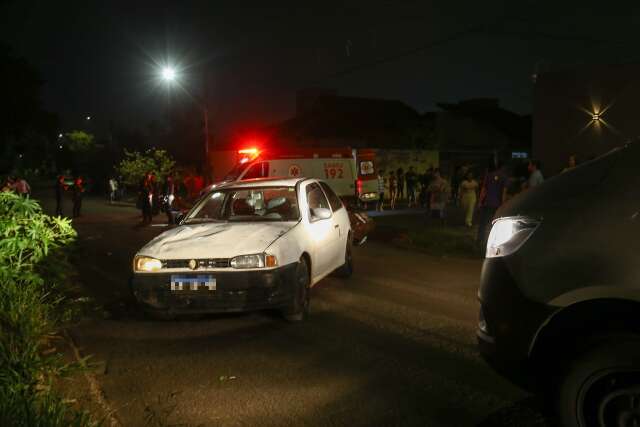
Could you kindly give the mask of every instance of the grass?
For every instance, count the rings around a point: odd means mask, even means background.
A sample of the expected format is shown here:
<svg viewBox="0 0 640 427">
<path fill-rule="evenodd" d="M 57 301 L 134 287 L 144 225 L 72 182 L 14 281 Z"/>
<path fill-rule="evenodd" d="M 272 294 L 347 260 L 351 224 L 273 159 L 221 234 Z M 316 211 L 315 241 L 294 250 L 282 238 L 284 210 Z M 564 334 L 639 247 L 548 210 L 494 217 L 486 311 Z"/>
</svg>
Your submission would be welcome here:
<svg viewBox="0 0 640 427">
<path fill-rule="evenodd" d="M 447 225 L 442 225 L 439 221 L 427 217 L 423 214 L 399 215 L 375 217 L 376 229 L 371 238 L 386 241 L 390 241 L 404 247 L 420 250 L 435 256 L 446 256 L 472 258 L 479 258 L 480 254 L 475 239 L 477 231 L 477 227 L 469 228 L 459 225 L 463 222 L 458 220 L 456 215 L 451 215 L 447 221 Z"/>
</svg>

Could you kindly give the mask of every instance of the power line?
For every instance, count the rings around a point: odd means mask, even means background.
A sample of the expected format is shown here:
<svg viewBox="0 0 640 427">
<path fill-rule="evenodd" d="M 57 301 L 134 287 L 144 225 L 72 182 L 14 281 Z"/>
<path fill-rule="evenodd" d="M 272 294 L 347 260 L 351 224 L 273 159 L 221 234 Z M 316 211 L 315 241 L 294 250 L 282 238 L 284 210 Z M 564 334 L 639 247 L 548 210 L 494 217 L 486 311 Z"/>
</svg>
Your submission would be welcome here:
<svg viewBox="0 0 640 427">
<path fill-rule="evenodd" d="M 552 41 L 579 42 L 584 43 L 605 44 L 626 45 L 637 44 L 635 41 L 611 40 L 589 37 L 590 36 L 579 36 L 569 35 L 553 34 L 535 31 L 526 32 L 508 31 L 486 31 L 486 34 L 490 35 L 503 36 L 529 40 L 534 38 L 545 39 Z"/>
<path fill-rule="evenodd" d="M 362 63 L 325 75 L 315 80 L 313 84 L 319 83 L 323 80 L 344 76 L 375 67 L 414 55 L 445 44 L 455 41 L 473 34 L 483 34 L 491 36 L 497 36 L 510 37 L 530 40 L 534 38 L 556 41 L 575 42 L 600 44 L 627 45 L 633 44 L 629 41 L 600 39 L 587 36 L 581 36 L 553 34 L 535 31 L 524 32 L 497 30 L 492 30 L 491 27 L 496 27 L 510 18 L 505 16 L 490 26 L 484 25 L 479 25 L 450 35 L 440 39 L 434 40 L 420 46 L 391 55 Z"/>
<path fill-rule="evenodd" d="M 314 83 L 318 83 L 322 80 L 339 77 L 357 72 L 365 69 L 372 68 L 380 65 L 398 60 L 406 57 L 411 56 L 462 38 L 474 33 L 482 32 L 483 26 L 478 26 L 458 32 L 443 38 L 431 41 L 425 44 L 399 53 L 359 64 L 349 67 L 333 73 L 328 74 L 316 80 Z"/>
</svg>

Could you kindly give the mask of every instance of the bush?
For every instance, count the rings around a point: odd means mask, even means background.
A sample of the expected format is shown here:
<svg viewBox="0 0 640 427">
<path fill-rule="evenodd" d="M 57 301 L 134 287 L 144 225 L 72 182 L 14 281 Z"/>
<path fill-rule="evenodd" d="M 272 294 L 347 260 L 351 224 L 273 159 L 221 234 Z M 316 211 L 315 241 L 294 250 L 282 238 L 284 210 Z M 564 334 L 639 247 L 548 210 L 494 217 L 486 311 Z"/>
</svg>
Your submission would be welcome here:
<svg viewBox="0 0 640 427">
<path fill-rule="evenodd" d="M 59 353 L 45 351 L 52 347 L 51 341 L 56 338 L 61 325 L 69 316 L 69 309 L 61 293 L 72 272 L 66 257 L 65 247 L 72 243 L 76 236 L 69 220 L 45 215 L 36 201 L 23 198 L 13 193 L 0 193 L 0 425 L 82 426 L 90 424 L 88 415 L 68 407 L 52 388 L 54 380 L 81 367 L 77 364 L 66 364 Z"/>
</svg>

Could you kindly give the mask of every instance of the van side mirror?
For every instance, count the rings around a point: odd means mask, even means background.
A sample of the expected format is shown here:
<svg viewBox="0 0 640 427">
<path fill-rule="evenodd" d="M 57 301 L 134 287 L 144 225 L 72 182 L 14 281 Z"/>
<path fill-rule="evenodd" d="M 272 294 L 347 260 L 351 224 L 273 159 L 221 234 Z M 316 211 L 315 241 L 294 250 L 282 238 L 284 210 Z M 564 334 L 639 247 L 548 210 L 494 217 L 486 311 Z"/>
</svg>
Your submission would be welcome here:
<svg viewBox="0 0 640 427">
<path fill-rule="evenodd" d="M 331 212 L 329 209 L 323 208 L 315 208 L 311 209 L 312 219 L 316 220 L 320 220 L 329 219 L 331 216 Z"/>
</svg>

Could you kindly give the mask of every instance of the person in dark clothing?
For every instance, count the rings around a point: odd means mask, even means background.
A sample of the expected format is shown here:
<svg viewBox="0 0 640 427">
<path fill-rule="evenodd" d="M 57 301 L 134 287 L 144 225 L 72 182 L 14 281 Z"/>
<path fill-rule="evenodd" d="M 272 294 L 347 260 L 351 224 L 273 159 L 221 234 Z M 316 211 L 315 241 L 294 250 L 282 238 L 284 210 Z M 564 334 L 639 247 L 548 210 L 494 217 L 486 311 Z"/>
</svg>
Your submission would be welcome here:
<svg viewBox="0 0 640 427">
<path fill-rule="evenodd" d="M 55 185 L 56 206 L 55 215 L 58 216 L 64 216 L 63 211 L 63 204 L 64 194 L 68 187 L 65 183 L 65 177 L 62 175 L 58 175 Z"/>
<path fill-rule="evenodd" d="M 84 186 L 84 182 L 82 177 L 78 176 L 74 181 L 73 188 L 73 217 L 75 218 L 80 216 L 81 214 L 82 199 L 84 191 L 85 191 Z"/>
<path fill-rule="evenodd" d="M 487 235 L 487 230 L 497 210 L 505 200 L 507 179 L 500 169 L 499 165 L 494 165 L 492 162 L 485 176 L 481 186 L 479 202 L 479 219 L 477 235 L 477 242 L 481 249 L 485 247 Z"/>
<path fill-rule="evenodd" d="M 421 204 L 423 208 L 430 210 L 430 200 L 431 196 L 429 191 L 429 187 L 433 178 L 433 168 L 434 167 L 430 166 L 421 177 L 421 187 L 422 185 L 421 194 Z"/>
<path fill-rule="evenodd" d="M 412 207 L 412 205 L 417 205 L 416 196 L 416 188 L 418 177 L 414 170 L 414 166 L 410 166 L 408 171 L 405 176 L 406 185 L 408 201 L 408 207 Z"/>
<path fill-rule="evenodd" d="M 157 195 L 155 185 L 155 176 L 151 172 L 147 172 L 142 182 L 139 194 L 140 199 L 139 203 L 142 211 L 142 220 L 143 224 L 151 224 L 153 217 L 153 211 Z"/>
<path fill-rule="evenodd" d="M 397 199 L 399 200 L 404 198 L 405 192 L 405 176 L 403 168 L 398 168 L 396 172 L 397 184 L 398 190 L 397 195 Z"/>
<path fill-rule="evenodd" d="M 165 202 L 164 207 L 167 218 L 169 224 L 172 224 L 174 221 L 172 210 L 172 206 L 174 201 L 176 197 L 176 184 L 174 181 L 172 174 L 169 174 L 166 179 L 165 182 L 163 194 L 164 194 Z"/>
</svg>

